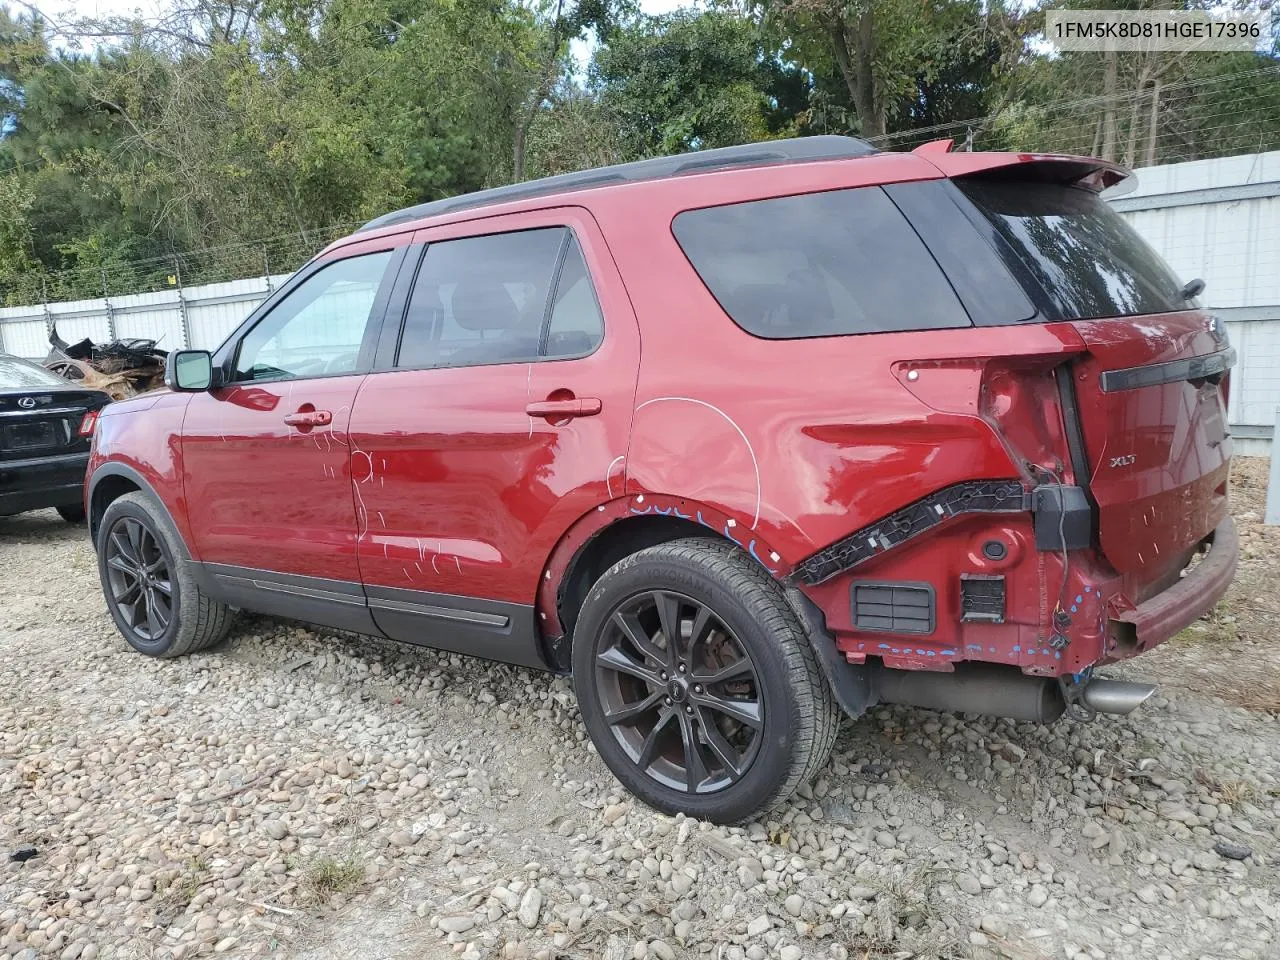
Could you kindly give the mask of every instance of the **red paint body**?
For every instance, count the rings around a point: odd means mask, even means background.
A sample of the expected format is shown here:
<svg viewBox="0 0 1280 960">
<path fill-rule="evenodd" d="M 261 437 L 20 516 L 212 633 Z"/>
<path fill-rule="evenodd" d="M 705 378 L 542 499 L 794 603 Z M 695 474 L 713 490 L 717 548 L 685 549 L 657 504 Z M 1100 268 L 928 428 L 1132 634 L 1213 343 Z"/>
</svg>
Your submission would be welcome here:
<svg viewBox="0 0 1280 960">
<path fill-rule="evenodd" d="M 1226 388 L 1180 382 L 1114 393 L 1100 391 L 1100 373 L 1209 354 L 1216 349 L 1200 310 L 1149 317 L 775 341 L 751 337 L 726 316 L 672 237 L 671 220 L 687 209 L 775 196 L 944 177 L 1037 160 L 1028 156 L 931 152 L 693 175 L 497 205 L 362 234 L 327 248 L 319 260 L 452 238 L 551 225 L 569 225 L 583 249 L 606 323 L 603 344 L 583 359 L 366 374 L 231 388 L 115 404 L 103 414 L 90 473 L 107 461 L 128 462 L 160 495 L 196 560 L 536 606 L 544 633 L 559 635 L 559 582 L 583 543 L 637 514 L 684 517 L 738 543 L 781 580 L 813 553 L 931 493 L 969 480 L 1029 478 L 1028 462 L 1091 485 L 1098 507 L 1100 549 L 1073 551 L 1065 579 L 1061 555 L 1036 550 L 1030 513 L 959 517 L 849 572 L 803 590 L 821 609 L 841 651 L 852 663 L 879 656 L 888 667 L 947 670 L 961 660 L 993 661 L 1052 676 L 1134 653 L 1108 627 L 1170 583 L 1195 547 L 1225 521 L 1230 442 L 1215 432 Z M 921 638 L 858 632 L 850 620 L 851 579 L 930 581 L 937 594 L 937 629 Z M 963 573 L 1003 574 L 1008 596 L 1005 623 L 960 623 L 958 583 Z M 1072 477 L 1062 412 L 1050 371 L 1073 361 L 1090 477 Z M 1221 584 L 1185 591 L 1144 650 L 1213 604 Z M 527 414 L 528 404 L 565 397 L 600 401 L 600 413 L 563 422 Z M 1066 653 L 1050 649 L 1051 613 L 1060 597 L 1074 608 Z M 300 408 L 333 411 L 332 424 L 300 430 L 282 420 Z M 980 547 L 993 537 L 1006 543 L 1007 557 L 988 561 Z M 1111 457 L 1135 456 L 1133 469 L 1109 468 Z"/>
</svg>

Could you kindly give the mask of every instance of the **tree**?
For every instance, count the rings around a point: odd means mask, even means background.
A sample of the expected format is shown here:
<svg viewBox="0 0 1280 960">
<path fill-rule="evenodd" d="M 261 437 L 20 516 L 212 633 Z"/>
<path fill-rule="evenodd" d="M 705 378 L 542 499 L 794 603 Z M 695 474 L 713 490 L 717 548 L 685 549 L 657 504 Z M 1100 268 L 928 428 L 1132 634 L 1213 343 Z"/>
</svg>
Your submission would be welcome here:
<svg viewBox="0 0 1280 960">
<path fill-rule="evenodd" d="M 986 94 L 998 75 L 998 67 L 1022 48 L 1018 17 L 998 4 L 973 0 L 755 0 L 766 21 L 791 39 L 795 58 L 822 80 L 834 80 L 843 85 L 843 102 L 852 106 L 851 127 L 865 137 L 878 138 L 893 130 L 920 124 L 976 116 L 986 105 Z M 818 104 L 837 100 L 831 85 L 818 83 Z M 828 106 L 824 113 L 837 116 Z"/>
<path fill-rule="evenodd" d="M 764 47 L 762 35 L 753 22 L 727 11 L 700 12 L 687 10 L 657 17 L 639 16 L 618 29 L 597 52 L 591 68 L 590 85 L 616 126 L 624 157 L 639 158 L 767 139 L 794 130 L 795 118 L 779 114 L 770 88 L 782 86 L 793 73 Z"/>
</svg>

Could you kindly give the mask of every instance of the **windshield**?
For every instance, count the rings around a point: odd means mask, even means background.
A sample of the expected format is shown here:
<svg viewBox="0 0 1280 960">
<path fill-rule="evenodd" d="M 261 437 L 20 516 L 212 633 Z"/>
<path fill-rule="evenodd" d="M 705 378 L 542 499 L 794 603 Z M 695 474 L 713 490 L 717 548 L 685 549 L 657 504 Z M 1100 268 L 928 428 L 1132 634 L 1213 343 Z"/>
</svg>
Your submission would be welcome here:
<svg viewBox="0 0 1280 960">
<path fill-rule="evenodd" d="M 1070 320 L 1174 312 L 1193 306 L 1180 298 L 1181 284 L 1167 264 L 1107 202 L 1088 190 L 1049 183 L 971 179 L 954 182 L 993 225 L 1011 249 L 1001 251 L 1011 269 L 1034 289 L 1029 290 L 1049 318 Z"/>
<path fill-rule="evenodd" d="M 11 389 L 38 388 L 54 386 L 65 386 L 67 382 L 55 374 L 33 363 L 15 357 L 0 355 L 0 389 Z"/>
</svg>

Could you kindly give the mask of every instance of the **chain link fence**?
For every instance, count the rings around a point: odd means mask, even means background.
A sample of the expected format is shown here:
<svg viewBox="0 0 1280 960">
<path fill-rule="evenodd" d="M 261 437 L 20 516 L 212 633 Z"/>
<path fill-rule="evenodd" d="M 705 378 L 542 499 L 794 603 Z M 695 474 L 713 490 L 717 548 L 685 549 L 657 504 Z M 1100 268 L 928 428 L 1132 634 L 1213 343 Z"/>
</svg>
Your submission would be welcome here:
<svg viewBox="0 0 1280 960">
<path fill-rule="evenodd" d="M 338 223 L 324 228 L 182 253 L 58 271 L 33 272 L 12 283 L 0 287 L 0 306 L 16 306 L 112 297 L 169 290 L 259 276 L 266 277 L 293 272 L 327 244 L 350 233 L 360 223 Z"/>
</svg>

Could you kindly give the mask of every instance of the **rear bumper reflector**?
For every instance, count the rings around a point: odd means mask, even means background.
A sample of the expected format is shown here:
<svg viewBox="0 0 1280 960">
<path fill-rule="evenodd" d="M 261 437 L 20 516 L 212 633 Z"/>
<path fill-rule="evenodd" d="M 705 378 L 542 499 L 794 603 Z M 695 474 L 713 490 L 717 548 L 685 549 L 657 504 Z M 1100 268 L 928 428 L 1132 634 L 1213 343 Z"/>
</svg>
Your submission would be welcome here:
<svg viewBox="0 0 1280 960">
<path fill-rule="evenodd" d="M 1214 531 L 1208 555 L 1184 577 L 1167 589 L 1113 620 L 1131 626 L 1136 635 L 1138 652 L 1142 652 L 1170 638 L 1208 612 L 1227 591 L 1237 567 L 1239 546 L 1234 520 L 1228 516 Z"/>
</svg>

